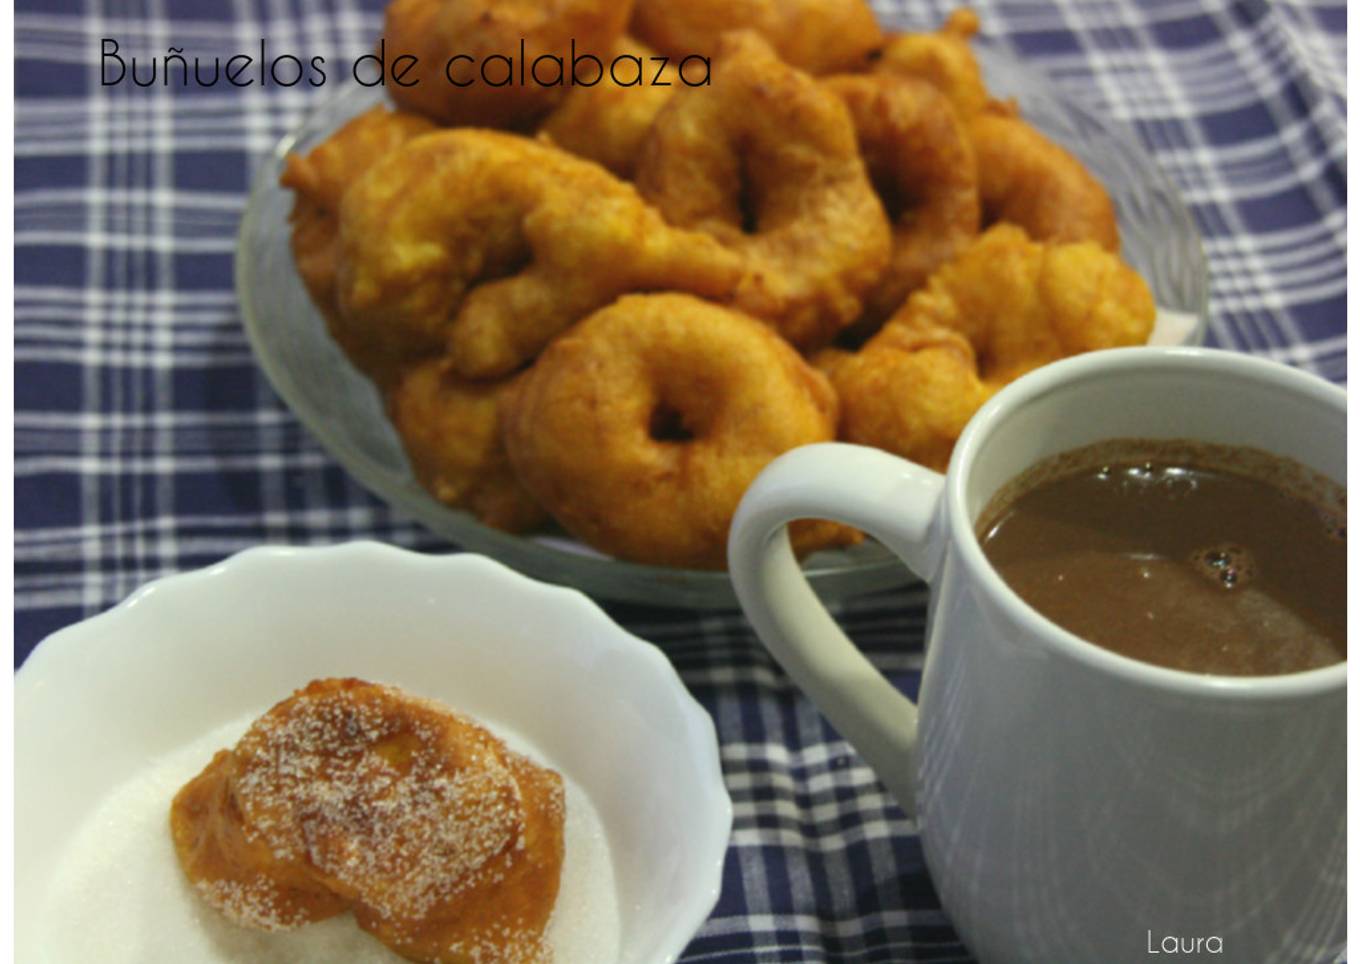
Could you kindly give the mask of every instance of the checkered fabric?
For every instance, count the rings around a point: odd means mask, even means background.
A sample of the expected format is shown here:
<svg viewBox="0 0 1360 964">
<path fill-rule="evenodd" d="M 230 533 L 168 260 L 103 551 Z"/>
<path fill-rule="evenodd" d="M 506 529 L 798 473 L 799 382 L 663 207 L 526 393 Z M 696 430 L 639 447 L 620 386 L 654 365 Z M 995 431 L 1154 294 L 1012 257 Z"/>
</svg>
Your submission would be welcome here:
<svg viewBox="0 0 1360 964">
<path fill-rule="evenodd" d="M 448 548 L 368 495 L 313 441 L 270 389 L 247 348 L 232 287 L 233 244 L 252 170 L 325 90 L 301 86 L 187 91 L 100 85 L 100 40 L 116 37 L 124 54 L 162 54 L 172 45 L 206 58 L 251 50 L 266 36 L 272 50 L 319 54 L 338 64 L 365 52 L 380 27 L 380 0 L 247 0 L 226 4 L 189 0 L 19 0 L 16 16 L 15 305 L 16 664 L 48 632 L 109 607 L 150 578 L 202 566 L 259 543 L 318 544 L 365 537 L 428 551 Z M 1182 191 L 1204 238 L 1211 274 L 1210 343 L 1272 357 L 1344 383 L 1346 372 L 1345 4 L 1240 0 L 1132 2 L 978 2 L 986 34 L 1045 71 L 1072 96 L 1132 128 Z M 971 959 L 937 906 L 913 825 L 889 799 L 873 774 L 766 655 L 740 615 L 608 606 L 620 623 L 661 646 L 717 722 L 736 821 L 720 903 L 683 958 L 687 961 L 947 962 Z M 915 589 L 870 596 L 837 607 L 851 635 L 895 682 L 913 694 L 919 678 L 925 597 Z M 883 3 L 879 12 L 897 26 L 933 26 L 947 12 L 942 2 Z"/>
</svg>

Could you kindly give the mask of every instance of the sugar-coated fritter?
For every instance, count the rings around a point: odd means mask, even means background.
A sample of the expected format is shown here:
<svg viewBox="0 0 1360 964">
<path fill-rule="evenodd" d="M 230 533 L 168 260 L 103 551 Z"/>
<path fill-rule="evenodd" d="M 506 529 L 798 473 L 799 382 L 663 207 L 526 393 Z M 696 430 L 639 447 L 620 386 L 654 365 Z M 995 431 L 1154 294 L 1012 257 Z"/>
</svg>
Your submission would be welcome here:
<svg viewBox="0 0 1360 964">
<path fill-rule="evenodd" d="M 505 444 L 522 482 L 567 531 L 603 552 L 631 561 L 694 568 L 723 568 L 730 521 L 744 490 L 767 463 L 785 450 L 835 437 L 836 402 L 828 381 L 765 325 L 734 311 L 681 294 L 629 295 L 590 316 L 554 342 L 514 387 L 503 409 Z M 805 551 L 847 539 L 846 529 L 832 523 L 814 522 L 794 526 L 795 548 Z"/>
<path fill-rule="evenodd" d="M 341 318 L 353 336 L 414 358 L 447 352 L 452 370 L 463 377 L 480 379 L 504 377 L 532 359 L 557 333 L 624 292 L 663 287 L 722 298 L 731 295 L 743 271 L 740 257 L 703 234 L 673 228 L 628 185 L 599 166 L 522 136 L 461 128 L 421 137 L 376 165 L 347 192 L 342 203 L 338 301 Z"/>
<path fill-rule="evenodd" d="M 472 382 L 451 373 L 447 358 L 434 358 L 410 368 L 388 394 L 388 412 L 420 484 L 444 504 L 469 511 L 486 525 L 512 532 L 526 531 L 546 521 L 547 515 L 520 484 L 511 467 L 502 442 L 499 423 L 499 405 L 514 379 Z"/>
<path fill-rule="evenodd" d="M 740 310 L 766 321 L 796 346 L 807 351 L 825 343 L 860 314 L 864 299 L 886 267 L 891 246 L 890 227 L 860 158 L 850 114 L 838 97 L 811 77 L 783 63 L 759 36 L 749 31 L 725 35 L 719 47 L 711 87 L 681 88 L 656 118 L 637 173 L 638 190 L 674 225 L 704 231 L 744 257 L 747 269 L 729 303 Z"/>
<path fill-rule="evenodd" d="M 676 59 L 695 54 L 712 56 L 723 33 L 749 28 L 762 36 L 786 63 L 816 75 L 862 68 L 883 37 L 872 9 L 862 0 L 688 0 L 637 0 L 631 30 L 646 42 Z"/>
<path fill-rule="evenodd" d="M 391 0 L 386 9 L 383 47 L 390 71 L 400 69 L 395 60 L 403 54 L 418 58 L 402 77 L 404 84 L 391 77 L 384 86 L 398 105 L 447 125 L 522 129 L 546 113 L 569 91 L 573 56 L 591 55 L 604 62 L 627 24 L 632 8 L 632 0 Z M 583 81 L 593 77 L 594 65 L 586 61 L 580 67 Z"/>
<path fill-rule="evenodd" d="M 1065 242 L 1091 240 L 1112 251 L 1120 250 L 1114 207 L 1103 187 L 1075 157 L 1020 118 L 1014 103 L 993 100 L 987 90 L 969 42 L 978 29 L 978 18 L 972 10 L 959 9 L 936 32 L 902 34 L 891 38 L 880 53 L 873 69 L 877 72 L 926 80 L 945 94 L 965 124 L 975 152 L 984 225 L 1003 220 L 1020 225 L 1037 240 Z"/>
<path fill-rule="evenodd" d="M 202 772 L 179 791 L 171 807 L 171 833 L 182 868 L 202 898 L 237 924 L 270 930 L 292 928 L 352 909 L 359 925 L 409 960 L 424 962 L 547 962 L 551 955 L 542 938 L 557 897 L 564 851 L 564 797 L 561 777 L 515 753 L 478 724 L 439 705 L 388 687 L 353 679 L 317 679 L 263 714 L 232 749 L 220 751 Z"/>
<path fill-rule="evenodd" d="M 335 289 L 339 241 L 338 214 L 341 199 L 350 185 L 371 166 L 412 139 L 435 129 L 433 124 L 420 116 L 378 105 L 350 120 L 307 154 L 289 154 L 279 183 L 296 194 L 290 216 L 292 253 L 300 276 L 332 333 L 355 366 L 381 382 L 393 377 L 389 358 L 379 345 L 356 343 L 337 320 Z"/>
</svg>

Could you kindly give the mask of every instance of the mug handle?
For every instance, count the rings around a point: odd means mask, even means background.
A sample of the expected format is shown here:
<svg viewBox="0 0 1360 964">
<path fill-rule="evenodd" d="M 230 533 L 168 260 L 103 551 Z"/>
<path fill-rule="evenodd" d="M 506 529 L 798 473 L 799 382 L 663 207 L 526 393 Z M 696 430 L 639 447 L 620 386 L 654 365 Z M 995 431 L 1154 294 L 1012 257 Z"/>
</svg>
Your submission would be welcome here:
<svg viewBox="0 0 1360 964">
<path fill-rule="evenodd" d="M 937 509 L 943 490 L 943 475 L 879 450 L 845 443 L 820 443 L 793 450 L 772 461 L 748 488 L 735 515 L 728 541 L 729 569 L 737 595 L 748 618 L 773 656 L 876 772 L 909 816 L 915 817 L 915 756 L 917 709 L 865 657 L 836 624 L 809 585 L 793 553 L 786 528 L 791 521 L 808 518 L 830 519 L 857 527 L 876 537 L 928 583 L 936 576 L 942 552 Z"/>
</svg>

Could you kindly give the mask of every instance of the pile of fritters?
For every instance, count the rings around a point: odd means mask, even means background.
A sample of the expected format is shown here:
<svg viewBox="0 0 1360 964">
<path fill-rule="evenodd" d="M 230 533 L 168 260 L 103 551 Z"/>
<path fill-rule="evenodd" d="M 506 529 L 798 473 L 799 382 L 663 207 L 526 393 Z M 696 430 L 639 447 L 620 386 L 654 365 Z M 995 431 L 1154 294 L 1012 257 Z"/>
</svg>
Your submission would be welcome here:
<svg viewBox="0 0 1360 964">
<path fill-rule="evenodd" d="M 602 551 L 628 560 L 682 567 L 723 568 L 727 527 L 743 490 L 768 461 L 790 447 L 840 437 L 943 469 L 962 425 L 996 389 L 1034 367 L 1082 351 L 1146 342 L 1156 310 L 1146 284 L 1120 259 L 1114 205 L 1079 161 L 989 94 L 969 45 L 978 18 L 961 9 L 935 32 L 884 35 L 861 0 L 747 0 L 741 4 L 590 0 L 394 0 L 387 13 L 386 54 L 417 53 L 426 66 L 418 87 L 389 89 L 397 104 L 361 114 L 307 154 L 290 156 L 281 182 L 294 190 L 293 249 L 301 276 L 346 356 L 381 387 L 418 479 L 438 499 L 506 531 L 528 531 L 551 520 Z M 427 67 L 458 55 L 569 59 L 586 50 L 605 66 L 579 84 L 487 86 L 472 75 L 446 78 Z M 795 540 L 803 552 L 856 537 L 840 527 L 816 526 Z"/>
</svg>

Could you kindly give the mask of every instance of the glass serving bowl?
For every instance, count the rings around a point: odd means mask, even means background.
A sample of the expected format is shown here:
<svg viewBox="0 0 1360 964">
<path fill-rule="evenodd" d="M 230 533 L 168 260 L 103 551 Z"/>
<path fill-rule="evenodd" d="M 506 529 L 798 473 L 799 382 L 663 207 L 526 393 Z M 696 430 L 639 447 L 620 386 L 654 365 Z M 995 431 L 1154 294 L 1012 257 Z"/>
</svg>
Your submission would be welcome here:
<svg viewBox="0 0 1360 964">
<path fill-rule="evenodd" d="M 737 603 L 727 573 L 685 570 L 623 562 L 604 556 L 563 534 L 515 536 L 484 526 L 468 513 L 444 506 L 418 485 L 374 386 L 350 365 L 332 339 L 294 269 L 287 216 L 292 206 L 292 194 L 277 185 L 284 159 L 291 151 L 307 151 L 346 121 L 383 99 L 381 91 L 354 86 L 341 89 L 280 143 L 256 175 L 237 243 L 235 280 L 245 326 L 254 351 L 273 387 L 329 453 L 375 495 L 460 547 L 490 556 L 532 577 L 571 586 L 599 598 L 648 604 L 706 608 L 733 608 Z M 1117 208 L 1124 258 L 1143 274 L 1162 308 L 1180 315 L 1174 327 L 1160 324 L 1151 341 L 1195 343 L 1202 341 L 1208 282 L 1199 235 L 1174 186 L 1132 135 L 1099 118 L 1057 92 L 1043 76 L 1005 56 L 978 45 L 977 53 L 990 90 L 998 97 L 1016 97 L 1025 118 L 1082 159 L 1111 194 Z M 815 553 L 802 563 L 811 583 L 825 600 L 910 583 L 916 578 L 882 546 L 868 540 L 858 546 Z"/>
</svg>

